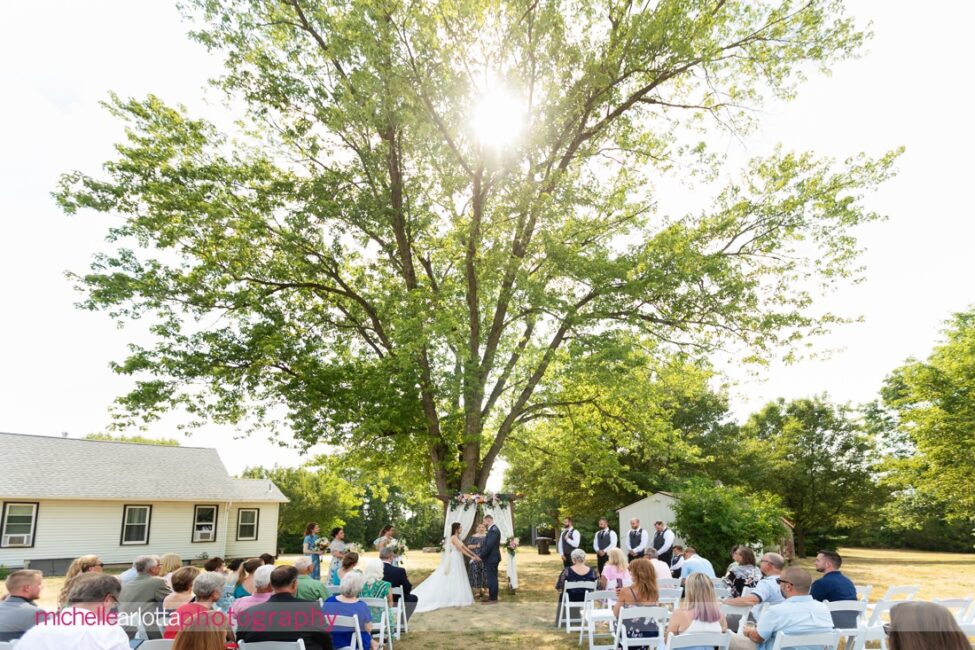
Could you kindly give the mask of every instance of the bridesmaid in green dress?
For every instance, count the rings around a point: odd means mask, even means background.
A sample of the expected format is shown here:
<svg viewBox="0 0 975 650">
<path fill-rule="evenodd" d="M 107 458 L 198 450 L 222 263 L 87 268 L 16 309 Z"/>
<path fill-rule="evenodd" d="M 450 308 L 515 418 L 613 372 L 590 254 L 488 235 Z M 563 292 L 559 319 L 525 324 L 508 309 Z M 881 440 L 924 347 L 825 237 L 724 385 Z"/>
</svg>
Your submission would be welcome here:
<svg viewBox="0 0 975 650">
<path fill-rule="evenodd" d="M 331 559 L 328 583 L 334 585 L 340 584 L 340 580 L 338 575 L 338 571 L 342 564 L 342 559 L 344 556 L 347 546 L 344 540 L 345 536 L 344 529 L 340 527 L 333 528 L 330 536 L 332 540 L 330 545 Z"/>
</svg>

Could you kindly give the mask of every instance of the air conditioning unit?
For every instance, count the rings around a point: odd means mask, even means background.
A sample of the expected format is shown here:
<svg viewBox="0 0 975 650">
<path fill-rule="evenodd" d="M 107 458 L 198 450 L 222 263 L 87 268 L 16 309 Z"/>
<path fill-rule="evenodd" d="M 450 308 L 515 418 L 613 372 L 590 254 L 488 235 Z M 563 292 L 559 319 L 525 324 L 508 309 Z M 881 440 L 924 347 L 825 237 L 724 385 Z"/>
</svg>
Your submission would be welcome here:
<svg viewBox="0 0 975 650">
<path fill-rule="evenodd" d="M 22 534 L 20 535 L 3 535 L 3 546 L 8 547 L 26 547 L 30 546 L 30 536 Z"/>
<path fill-rule="evenodd" d="M 210 542 L 214 540 L 214 532 L 211 530 L 201 530 L 196 532 L 196 542 Z"/>
</svg>

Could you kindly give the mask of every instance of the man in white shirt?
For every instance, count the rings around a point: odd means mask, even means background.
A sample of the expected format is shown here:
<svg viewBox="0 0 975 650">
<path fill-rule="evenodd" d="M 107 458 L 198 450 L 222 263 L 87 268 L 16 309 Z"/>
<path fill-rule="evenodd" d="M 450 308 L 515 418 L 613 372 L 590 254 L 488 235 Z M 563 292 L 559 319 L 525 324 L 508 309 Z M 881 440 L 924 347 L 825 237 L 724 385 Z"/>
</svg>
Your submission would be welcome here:
<svg viewBox="0 0 975 650">
<path fill-rule="evenodd" d="M 738 598 L 726 599 L 723 604 L 738 607 L 748 606 L 752 607 L 750 615 L 753 620 L 757 621 L 765 607 L 783 602 L 785 598 L 780 589 L 779 581 L 785 565 L 785 559 L 778 553 L 765 553 L 759 562 L 759 568 L 764 576 L 749 593 Z"/>
<path fill-rule="evenodd" d="M 639 519 L 635 518 L 630 520 L 631 529 L 628 534 L 624 537 L 624 548 L 630 561 L 642 556 L 649 543 L 649 533 L 641 528 Z"/>
<path fill-rule="evenodd" d="M 653 548 L 657 550 L 657 557 L 668 566 L 672 558 L 672 549 L 675 539 L 675 535 L 671 529 L 669 529 L 663 521 L 658 521 L 654 523 L 656 531 L 652 543 Z"/>
<path fill-rule="evenodd" d="M 118 624 L 117 606 L 121 585 L 114 576 L 102 573 L 84 573 L 75 578 L 67 596 L 67 606 L 60 611 L 46 613 L 45 618 L 25 633 L 18 643 L 20 647 L 31 650 L 63 650 L 68 647 L 74 650 L 129 650 L 130 646 L 127 635 Z"/>
<path fill-rule="evenodd" d="M 667 579 L 671 579 L 670 566 L 658 559 L 657 552 L 652 546 L 645 551 L 645 557 L 650 561 L 654 568 L 656 578 L 658 581 L 662 578 Z"/>
<path fill-rule="evenodd" d="M 599 520 L 599 529 L 594 537 L 593 544 L 593 549 L 597 554 L 598 571 L 601 575 L 604 567 L 608 559 L 608 552 L 610 548 L 617 548 L 618 540 L 616 532 L 610 529 L 608 524 L 608 520 L 604 517 Z"/>
<path fill-rule="evenodd" d="M 573 520 L 567 517 L 564 521 L 564 528 L 557 543 L 557 550 L 562 558 L 564 567 L 566 568 L 572 565 L 571 555 L 574 550 L 578 549 L 581 545 L 581 535 L 573 526 Z"/>
</svg>

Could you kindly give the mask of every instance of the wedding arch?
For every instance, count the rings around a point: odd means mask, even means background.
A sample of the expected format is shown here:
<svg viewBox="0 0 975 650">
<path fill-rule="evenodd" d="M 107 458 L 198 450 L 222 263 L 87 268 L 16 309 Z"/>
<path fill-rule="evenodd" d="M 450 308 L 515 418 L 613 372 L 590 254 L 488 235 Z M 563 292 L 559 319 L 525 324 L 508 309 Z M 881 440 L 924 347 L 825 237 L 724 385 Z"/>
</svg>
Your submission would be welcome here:
<svg viewBox="0 0 975 650">
<path fill-rule="evenodd" d="M 518 581 L 515 550 L 509 545 L 514 538 L 513 513 L 514 502 L 520 495 L 485 493 L 459 493 L 452 496 L 438 495 L 445 505 L 444 537 L 448 539 L 452 524 L 458 521 L 461 525 L 460 537 L 465 540 L 472 530 L 479 511 L 485 516 L 491 515 L 501 534 L 501 544 L 502 558 L 507 557 L 506 567 L 510 588 L 515 591 L 518 587 Z"/>
</svg>

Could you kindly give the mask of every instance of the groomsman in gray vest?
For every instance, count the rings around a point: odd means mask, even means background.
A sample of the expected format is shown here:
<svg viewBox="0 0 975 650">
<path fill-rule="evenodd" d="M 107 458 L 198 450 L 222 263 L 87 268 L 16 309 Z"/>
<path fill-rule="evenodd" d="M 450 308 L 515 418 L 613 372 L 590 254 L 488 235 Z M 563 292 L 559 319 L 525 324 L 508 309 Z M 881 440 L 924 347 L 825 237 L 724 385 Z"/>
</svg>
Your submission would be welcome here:
<svg viewBox="0 0 975 650">
<path fill-rule="evenodd" d="M 610 529 L 608 525 L 608 520 L 604 517 L 599 520 L 599 529 L 594 537 L 593 548 L 597 555 L 598 571 L 601 575 L 605 564 L 608 560 L 608 549 L 617 547 L 618 541 L 616 532 Z"/>
<path fill-rule="evenodd" d="M 573 526 L 573 520 L 567 517 L 564 521 L 564 528 L 559 538 L 557 545 L 557 549 L 562 558 L 564 567 L 566 568 L 572 565 L 571 555 L 574 550 L 578 549 L 581 545 L 581 535 Z"/>
<path fill-rule="evenodd" d="M 658 521 L 654 523 L 656 531 L 653 538 L 652 546 L 657 552 L 658 559 L 668 565 L 670 565 L 672 557 L 673 546 L 675 539 L 675 535 L 671 529 L 669 529 L 663 521 Z"/>
<path fill-rule="evenodd" d="M 628 534 L 624 537 L 624 548 L 630 561 L 643 556 L 644 551 L 649 545 L 650 538 L 648 532 L 644 530 L 640 527 L 640 520 L 636 518 L 630 520 L 631 529 Z"/>
</svg>

